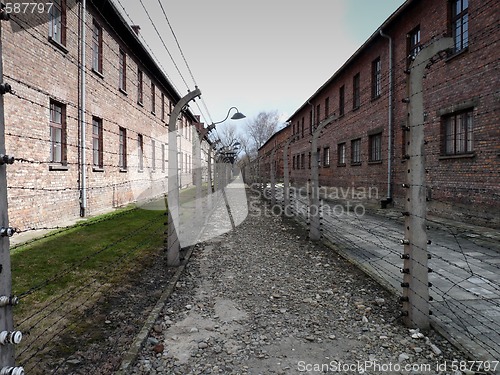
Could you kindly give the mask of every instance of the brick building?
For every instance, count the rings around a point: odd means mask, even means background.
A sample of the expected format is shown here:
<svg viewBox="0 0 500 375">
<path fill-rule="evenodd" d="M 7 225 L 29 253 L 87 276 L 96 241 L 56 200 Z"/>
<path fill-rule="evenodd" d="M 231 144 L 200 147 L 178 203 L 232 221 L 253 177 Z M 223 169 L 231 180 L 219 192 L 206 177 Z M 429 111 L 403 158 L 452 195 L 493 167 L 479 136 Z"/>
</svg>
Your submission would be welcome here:
<svg viewBox="0 0 500 375">
<path fill-rule="evenodd" d="M 270 162 L 268 156 L 277 139 L 297 137 L 290 147 L 290 160 L 291 180 L 296 184 L 304 184 L 310 178 L 311 154 L 311 133 L 320 122 L 333 115 L 333 119 L 323 132 L 318 142 L 318 158 L 320 165 L 320 185 L 341 188 L 372 188 L 378 192 L 376 199 L 390 198 L 397 206 L 403 206 L 406 152 L 409 105 L 409 66 L 418 52 L 439 38 L 452 37 L 454 47 L 429 62 L 424 79 L 423 96 L 425 127 L 425 147 L 428 208 L 431 212 L 447 216 L 467 219 L 472 216 L 481 222 L 496 226 L 500 225 L 500 133 L 499 90 L 500 84 L 498 39 L 500 24 L 500 2 L 488 0 L 408 0 L 392 14 L 331 78 L 326 81 L 289 119 L 286 128 L 268 141 L 259 151 L 259 158 L 263 163 Z"/>
<path fill-rule="evenodd" d="M 64 220 L 106 211 L 155 193 L 167 191 L 168 125 L 170 113 L 181 97 L 174 88 L 140 40 L 138 27 L 131 27 L 109 0 L 88 0 L 84 18 L 81 3 L 75 0 L 55 0 L 51 10 L 32 15 L 12 14 L 11 20 L 2 24 L 2 37 L 4 81 L 11 84 L 15 93 L 5 95 L 6 146 L 9 153 L 19 160 L 8 168 L 9 217 L 13 225 L 24 228 L 56 225 Z M 193 125 L 198 119 L 187 109 L 180 117 L 178 123 L 178 138 L 180 181 L 184 187 L 192 183 L 192 140 L 197 134 Z M 85 46 L 85 64 L 81 64 L 81 45 Z M 84 44 L 81 25 L 85 24 L 86 37 Z M 85 73 L 85 86 L 82 81 L 81 65 Z"/>
</svg>

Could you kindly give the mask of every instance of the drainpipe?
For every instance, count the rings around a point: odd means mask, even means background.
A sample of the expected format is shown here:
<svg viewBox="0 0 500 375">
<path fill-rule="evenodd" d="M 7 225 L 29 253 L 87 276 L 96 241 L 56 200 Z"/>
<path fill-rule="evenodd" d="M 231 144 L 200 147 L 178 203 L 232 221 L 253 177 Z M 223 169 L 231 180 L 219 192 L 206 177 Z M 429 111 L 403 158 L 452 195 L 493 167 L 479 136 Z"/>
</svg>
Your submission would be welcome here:
<svg viewBox="0 0 500 375">
<path fill-rule="evenodd" d="M 81 186 L 80 201 L 80 216 L 83 217 L 86 215 L 87 199 L 86 172 L 86 110 L 85 101 L 86 103 L 86 74 L 85 70 L 86 52 L 86 0 L 82 0 L 81 5 L 81 53 L 80 74 L 81 78 L 80 83 L 80 136 L 81 158 L 81 181 L 80 188 Z"/>
<path fill-rule="evenodd" d="M 388 103 L 389 101 L 388 110 L 388 159 L 387 182 L 387 200 L 390 202 L 392 199 L 392 191 L 391 187 L 392 181 L 392 144 L 393 122 L 393 59 L 392 42 L 392 38 L 388 35 L 384 34 L 380 28 L 378 33 L 383 37 L 388 39 L 389 47 L 389 84 Z"/>
</svg>

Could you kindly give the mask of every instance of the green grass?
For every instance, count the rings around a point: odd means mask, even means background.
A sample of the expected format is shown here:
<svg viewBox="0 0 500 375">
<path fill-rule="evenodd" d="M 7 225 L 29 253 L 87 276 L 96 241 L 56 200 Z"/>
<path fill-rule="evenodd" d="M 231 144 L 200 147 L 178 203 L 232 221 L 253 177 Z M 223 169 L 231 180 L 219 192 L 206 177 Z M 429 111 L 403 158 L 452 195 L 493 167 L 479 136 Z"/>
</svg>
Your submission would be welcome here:
<svg viewBox="0 0 500 375">
<path fill-rule="evenodd" d="M 16 314 L 31 310 L 41 303 L 54 296 L 60 295 L 70 288 L 82 286 L 94 279 L 100 282 L 108 282 L 113 279 L 118 280 L 125 275 L 138 259 L 150 256 L 156 256 L 163 245 L 166 216 L 164 212 L 129 208 L 91 219 L 77 225 L 28 244 L 15 248 L 11 254 L 13 289 L 15 295 L 27 295 L 16 309 Z"/>
</svg>

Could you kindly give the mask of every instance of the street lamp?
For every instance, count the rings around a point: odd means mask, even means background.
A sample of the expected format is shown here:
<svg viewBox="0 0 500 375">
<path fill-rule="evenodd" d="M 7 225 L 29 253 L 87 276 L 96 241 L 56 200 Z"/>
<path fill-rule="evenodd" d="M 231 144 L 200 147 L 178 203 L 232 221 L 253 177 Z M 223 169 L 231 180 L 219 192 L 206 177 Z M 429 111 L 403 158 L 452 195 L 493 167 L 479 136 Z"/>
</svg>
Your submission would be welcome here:
<svg viewBox="0 0 500 375">
<path fill-rule="evenodd" d="M 209 132 L 215 129 L 215 125 L 225 122 L 229 117 L 229 115 L 232 109 L 236 109 L 236 113 L 230 118 L 233 120 L 237 120 L 242 119 L 246 117 L 243 113 L 239 112 L 239 110 L 235 107 L 231 107 L 228 111 L 228 112 L 225 118 L 221 121 L 213 123 L 207 127 L 207 131 Z"/>
</svg>

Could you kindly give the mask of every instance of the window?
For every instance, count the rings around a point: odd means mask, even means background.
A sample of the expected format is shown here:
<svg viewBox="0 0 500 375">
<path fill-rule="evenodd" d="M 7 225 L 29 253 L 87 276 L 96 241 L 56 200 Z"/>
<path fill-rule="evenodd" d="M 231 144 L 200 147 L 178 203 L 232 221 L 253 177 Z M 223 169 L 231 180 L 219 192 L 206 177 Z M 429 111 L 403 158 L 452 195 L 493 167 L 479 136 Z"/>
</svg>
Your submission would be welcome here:
<svg viewBox="0 0 500 375">
<path fill-rule="evenodd" d="M 324 147 L 323 152 L 323 166 L 327 167 L 330 166 L 330 148 L 328 147 Z"/>
<path fill-rule="evenodd" d="M 320 105 L 319 103 L 316 107 L 316 128 L 319 125 L 321 116 L 320 114 L 321 108 L 320 109 Z"/>
<path fill-rule="evenodd" d="M 444 128 L 444 155 L 457 155 L 471 153 L 473 152 L 473 115 L 472 108 L 463 112 L 452 114 L 443 118 Z"/>
<path fill-rule="evenodd" d="M 381 156 L 382 142 L 382 133 L 378 133 L 369 136 L 369 161 L 372 162 L 378 162 L 382 160 Z"/>
<path fill-rule="evenodd" d="M 346 164 L 346 160 L 345 156 L 346 152 L 346 143 L 342 143 L 338 144 L 338 165 L 340 165 L 342 166 Z"/>
<path fill-rule="evenodd" d="M 309 152 L 308 155 L 308 169 L 311 169 L 311 152 Z"/>
<path fill-rule="evenodd" d="M 162 172 L 165 173 L 166 168 L 165 170 L 166 165 L 165 161 L 165 144 L 162 144 L 161 147 L 161 152 L 162 168 Z"/>
<path fill-rule="evenodd" d="M 119 127 L 119 167 L 122 171 L 127 169 L 127 144 L 126 129 L 121 127 Z"/>
<path fill-rule="evenodd" d="M 304 137 L 304 117 L 302 117 L 301 122 L 301 136 Z"/>
<path fill-rule="evenodd" d="M 311 108 L 309 115 L 309 134 L 312 134 L 313 132 L 313 112 Z"/>
<path fill-rule="evenodd" d="M 467 48 L 469 40 L 468 19 L 468 0 L 452 0 L 451 3 L 451 29 L 454 41 L 454 49 L 456 53 Z"/>
<path fill-rule="evenodd" d="M 301 169 L 305 169 L 305 155 L 303 152 L 301 155 L 301 162 L 300 167 Z"/>
<path fill-rule="evenodd" d="M 339 116 L 343 116 L 345 111 L 345 85 L 342 85 L 339 89 Z"/>
<path fill-rule="evenodd" d="M 65 165 L 67 161 L 66 158 L 66 113 L 66 107 L 62 104 L 51 100 L 50 105 L 50 136 L 51 148 L 50 161 L 53 163 L 59 163 Z"/>
<path fill-rule="evenodd" d="M 156 168 L 156 144 L 155 140 L 152 140 L 152 159 L 151 164 L 152 168 L 152 172 L 155 172 Z"/>
<path fill-rule="evenodd" d="M 153 82 L 151 82 L 151 111 L 154 115 L 156 111 L 156 93 L 155 86 Z"/>
<path fill-rule="evenodd" d="M 126 53 L 122 50 L 120 48 L 119 53 L 119 89 L 123 91 L 124 92 L 126 92 Z"/>
<path fill-rule="evenodd" d="M 330 110 L 329 98 L 328 96 L 325 100 L 325 118 L 327 118 L 329 114 Z"/>
<path fill-rule="evenodd" d="M 318 166 L 319 167 L 321 167 L 321 149 L 319 148 L 317 149 L 316 158 Z"/>
<path fill-rule="evenodd" d="M 142 134 L 138 134 L 138 167 L 139 171 L 143 171 L 144 163 L 144 159 L 143 161 L 144 155 L 143 140 L 143 136 Z"/>
<path fill-rule="evenodd" d="M 93 116 L 92 121 L 92 138 L 93 160 L 93 164 L 94 168 L 103 169 L 103 126 L 102 119 Z"/>
<path fill-rule="evenodd" d="M 92 66 L 93 70 L 99 73 L 102 73 L 102 67 L 103 55 L 102 57 L 103 49 L 103 40 L 102 27 L 98 24 L 96 20 L 94 20 L 93 23 L 92 49 Z"/>
<path fill-rule="evenodd" d="M 165 121 L 165 96 L 162 92 L 161 97 L 161 120 L 164 121 Z"/>
<path fill-rule="evenodd" d="M 358 109 L 360 106 L 360 75 L 358 72 L 353 78 L 353 109 Z"/>
<path fill-rule="evenodd" d="M 361 164 L 361 139 L 356 139 L 351 141 L 351 164 L 358 165 L 356 164 Z"/>
<path fill-rule="evenodd" d="M 415 28 L 407 34 L 407 48 L 408 66 L 414 59 L 421 49 L 421 42 L 420 44 L 421 39 L 420 26 L 418 26 Z"/>
<path fill-rule="evenodd" d="M 295 169 L 296 167 L 296 157 L 297 156 L 293 155 L 292 160 L 292 169 Z"/>
<path fill-rule="evenodd" d="M 66 42 L 66 0 L 54 0 L 50 9 L 49 30 L 49 38 L 59 44 L 65 46 Z"/>
<path fill-rule="evenodd" d="M 138 69 L 138 103 L 142 105 L 143 101 L 143 74 L 142 70 Z"/>
<path fill-rule="evenodd" d="M 376 99 L 376 98 L 380 97 L 381 93 L 381 62 L 380 57 L 377 57 L 372 63 L 372 99 Z"/>
</svg>

